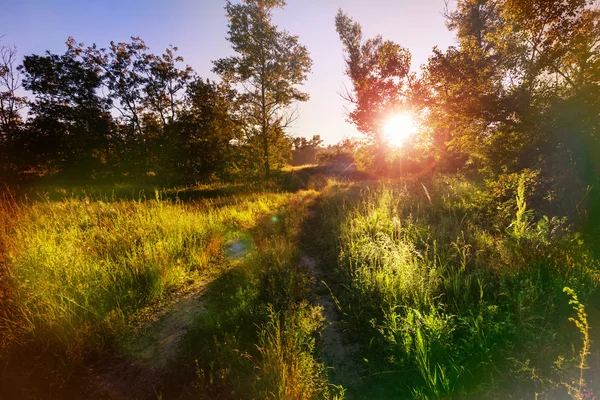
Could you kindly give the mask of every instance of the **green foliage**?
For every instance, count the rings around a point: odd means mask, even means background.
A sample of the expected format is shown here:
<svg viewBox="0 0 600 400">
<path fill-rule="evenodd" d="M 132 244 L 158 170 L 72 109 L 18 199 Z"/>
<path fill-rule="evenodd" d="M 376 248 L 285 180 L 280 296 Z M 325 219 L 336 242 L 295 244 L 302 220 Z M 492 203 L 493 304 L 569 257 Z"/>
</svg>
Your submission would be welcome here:
<svg viewBox="0 0 600 400">
<path fill-rule="evenodd" d="M 237 55 L 215 61 L 214 71 L 230 84 L 243 84 L 244 90 L 240 96 L 244 117 L 244 135 L 240 140 L 240 145 L 247 146 L 249 151 L 245 159 L 251 163 L 251 171 L 258 171 L 262 169 L 266 178 L 270 177 L 271 169 L 279 169 L 289 145 L 284 136 L 284 130 L 294 118 L 293 113 L 289 114 L 289 106 L 295 102 L 308 100 L 308 94 L 302 92 L 296 87 L 305 81 L 312 65 L 308 50 L 299 43 L 298 37 L 277 29 L 272 23 L 272 10 L 285 7 L 285 0 L 246 0 L 239 4 L 226 3 L 226 9 L 229 20 L 228 39 Z"/>
<path fill-rule="evenodd" d="M 569 371 L 579 368 L 569 356 L 571 350 L 570 337 L 563 329 L 567 313 L 563 306 L 562 287 L 574 287 L 586 300 L 597 289 L 598 263 L 583 237 L 569 232 L 559 218 L 541 217 L 536 225 L 528 200 L 535 174 L 525 173 L 517 176 L 506 196 L 491 196 L 499 186 L 491 185 L 483 189 L 461 178 L 439 176 L 428 182 L 402 185 L 384 184 L 368 187 L 359 192 L 340 186 L 330 188 L 321 201 L 322 212 L 326 217 L 321 226 L 323 249 L 334 246 L 337 251 L 325 257 L 334 265 L 335 293 L 346 321 L 356 333 L 367 372 L 364 385 L 347 383 L 351 390 L 365 391 L 374 397 L 413 396 L 423 398 L 437 398 L 464 394 L 482 396 L 491 393 L 504 393 L 504 383 L 523 393 L 533 390 L 551 397 Z M 556 375 L 554 362 L 562 356 L 563 375 Z M 387 383 L 378 379 L 383 374 L 395 374 L 395 378 Z M 503 220 L 504 228 L 496 224 Z"/>
<path fill-rule="evenodd" d="M 235 168 L 235 150 L 230 143 L 241 135 L 241 128 L 239 122 L 235 119 L 233 105 L 236 92 L 222 84 L 196 79 L 189 84 L 186 90 L 186 94 L 188 107 L 182 111 L 178 134 L 180 135 L 177 141 L 177 150 L 172 161 L 176 176 L 191 176 L 203 178 L 211 177 L 215 174 L 221 178 L 227 178 Z"/>
<path fill-rule="evenodd" d="M 515 219 L 511 225 L 512 227 L 512 235 L 518 240 L 524 238 L 529 228 L 530 213 L 528 213 L 526 200 L 525 197 L 525 175 L 522 175 L 519 179 L 516 195 L 516 203 L 517 209 Z"/>
<path fill-rule="evenodd" d="M 109 113 L 109 101 L 100 97 L 97 93 L 102 84 L 102 79 L 93 68 L 68 54 L 58 55 L 48 53 L 44 56 L 31 55 L 24 58 L 22 69 L 24 76 L 23 86 L 37 97 L 31 104 L 31 113 L 35 116 L 30 122 L 30 138 L 27 144 L 28 158 L 31 163 L 28 167 L 52 172 L 65 171 L 72 173 L 76 171 L 88 175 L 94 171 L 98 171 L 102 162 L 101 158 L 107 156 L 108 140 L 112 133 L 112 122 Z"/>
<path fill-rule="evenodd" d="M 584 371 L 587 367 L 586 362 L 587 358 L 590 354 L 590 348 L 591 342 L 589 336 L 589 327 L 587 314 L 584 305 L 580 303 L 576 293 L 570 287 L 564 287 L 563 291 L 571 298 L 568 305 L 572 305 L 573 309 L 577 314 L 577 318 L 570 317 L 569 320 L 574 323 L 582 337 L 582 347 L 579 354 L 579 378 L 574 386 L 567 385 L 570 395 L 577 400 L 586 398 L 585 393 L 585 382 L 583 376 Z"/>
<path fill-rule="evenodd" d="M 180 67 L 184 59 L 177 55 L 177 47 L 169 46 L 162 55 L 153 54 L 142 39 L 134 37 L 130 43 L 111 43 L 108 49 L 85 45 L 69 38 L 66 52 L 60 55 L 52 54 L 27 56 L 17 72 L 11 58 L 10 80 L 11 86 L 2 85 L 2 133 L 0 137 L 0 147 L 10 146 L 16 156 L 1 160 L 2 169 L 9 168 L 12 175 L 29 171 L 30 176 L 59 175 L 72 181 L 152 177 L 171 184 L 229 178 L 237 167 L 233 161 L 240 156 L 241 147 L 232 147 L 233 140 L 241 137 L 240 119 L 234 116 L 240 109 L 235 106 L 236 92 L 229 87 L 195 77 L 190 66 Z M 24 100 L 15 94 L 19 84 L 19 72 L 23 73 L 23 87 L 33 93 L 34 99 L 30 104 L 31 118 L 24 124 L 17 114 Z"/>
<path fill-rule="evenodd" d="M 527 168 L 541 169 L 543 176 L 556 180 L 555 189 L 569 187 L 567 197 L 583 198 L 583 189 L 598 177 L 598 166 L 590 151 L 597 152 L 599 143 L 593 132 L 597 123 L 599 104 L 597 100 L 599 59 L 597 26 L 599 15 L 593 8 L 591 2 L 583 0 L 564 1 L 552 0 L 485 2 L 465 0 L 458 2 L 453 11 L 446 14 L 448 28 L 456 33 L 458 44 L 443 52 L 436 48 L 426 67 L 423 80 L 414 92 L 415 98 L 429 114 L 425 125 L 440 164 L 447 170 L 459 168 L 476 168 L 487 173 L 499 174 L 502 170 L 512 172 Z M 565 208 L 570 210 L 577 201 L 569 201 Z"/>
<path fill-rule="evenodd" d="M 359 146 L 358 140 L 346 139 L 336 144 L 327 146 L 326 148 L 320 149 L 316 156 L 316 159 L 319 165 L 333 165 L 337 164 L 347 166 L 353 164 L 355 161 L 355 155 Z"/>
</svg>

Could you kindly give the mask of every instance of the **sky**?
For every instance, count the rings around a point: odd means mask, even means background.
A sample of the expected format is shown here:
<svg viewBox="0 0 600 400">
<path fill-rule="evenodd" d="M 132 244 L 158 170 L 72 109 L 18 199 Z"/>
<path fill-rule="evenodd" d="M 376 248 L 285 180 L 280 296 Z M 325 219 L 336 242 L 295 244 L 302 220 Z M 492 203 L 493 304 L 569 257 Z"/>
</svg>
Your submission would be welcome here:
<svg viewBox="0 0 600 400">
<path fill-rule="evenodd" d="M 42 54 L 47 50 L 57 54 L 66 51 L 65 41 L 70 36 L 86 44 L 96 43 L 100 47 L 108 47 L 110 41 L 127 42 L 131 36 L 140 36 L 153 52 L 160 54 L 171 44 L 179 47 L 179 55 L 202 77 L 218 80 L 212 72 L 212 60 L 234 55 L 227 37 L 227 20 L 224 9 L 225 0 L 0 0 L 0 13 L 4 16 L 0 25 L 0 35 L 4 43 L 17 46 L 19 55 Z M 378 34 L 409 49 L 412 54 L 412 70 L 417 71 L 426 63 L 434 45 L 444 49 L 454 43 L 454 34 L 447 30 L 443 19 L 444 0 L 287 0 L 287 7 L 274 13 L 274 24 L 299 37 L 301 43 L 307 46 L 313 60 L 313 69 L 303 89 L 312 96 L 309 101 L 299 105 L 299 117 L 290 131 L 292 135 L 310 137 L 317 134 L 328 144 L 334 144 L 344 138 L 358 135 L 354 126 L 346 121 L 344 108 L 346 104 L 339 94 L 345 86 L 352 87 L 344 74 L 345 67 L 341 44 L 334 25 L 336 11 L 340 8 L 363 26 L 363 36 L 368 39 Z"/>
</svg>

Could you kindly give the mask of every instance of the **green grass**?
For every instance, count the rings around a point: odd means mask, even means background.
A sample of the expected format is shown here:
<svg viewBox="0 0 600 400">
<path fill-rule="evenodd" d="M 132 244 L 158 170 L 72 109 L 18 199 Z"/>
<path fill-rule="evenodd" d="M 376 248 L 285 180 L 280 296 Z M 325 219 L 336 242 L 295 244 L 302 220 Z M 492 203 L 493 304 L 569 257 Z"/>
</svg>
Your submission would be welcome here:
<svg viewBox="0 0 600 400">
<path fill-rule="evenodd" d="M 392 184 L 366 184 L 362 188 L 334 185 L 327 190 L 321 202 L 320 246 L 327 258 L 325 264 L 334 265 L 332 282 L 345 320 L 355 340 L 362 346 L 363 380 L 357 384 L 348 384 L 351 390 L 375 398 L 405 397 L 438 398 L 471 394 L 502 397 L 502 393 L 536 393 L 541 398 L 553 398 L 565 388 L 562 382 L 581 369 L 581 357 L 572 348 L 581 346 L 574 330 L 564 324 L 570 316 L 569 300 L 562 290 L 567 286 L 574 289 L 583 304 L 593 300 L 599 284 L 599 266 L 583 236 L 571 231 L 564 219 L 536 215 L 527 208 L 525 180 L 521 180 L 510 200 L 495 198 L 492 190 L 461 179 L 441 176 L 424 183 Z"/>
<path fill-rule="evenodd" d="M 261 217 L 288 202 L 291 195 L 282 193 L 255 194 L 225 202 L 208 200 L 192 205 L 165 200 L 158 191 L 154 199 L 146 201 L 115 201 L 109 202 L 72 198 L 56 201 L 47 200 L 13 205 L 8 232 L 3 232 L 9 285 L 13 296 L 10 316 L 3 319 L 3 328 L 14 340 L 29 341 L 44 348 L 63 353 L 72 361 L 91 351 L 101 350 L 108 339 L 121 329 L 135 312 L 186 282 L 214 272 L 210 262 L 221 253 L 222 244 L 242 231 L 251 229 Z"/>
<path fill-rule="evenodd" d="M 3 287 L 8 289 L 9 303 L 2 306 L 1 330 L 4 348 L 25 349 L 21 354 L 39 353 L 33 358 L 44 365 L 47 381 L 34 384 L 69 386 L 69 377 L 92 357 L 102 358 L 106 350 L 119 351 L 126 359 L 151 362 L 144 350 L 151 341 L 152 323 L 144 328 L 140 337 L 134 329 L 155 304 L 195 281 L 205 286 L 204 305 L 206 312 L 198 312 L 183 342 L 183 351 L 162 355 L 174 358 L 160 367 L 177 369 L 179 377 L 167 374 L 162 386 L 167 397 L 176 397 L 194 381 L 194 397 L 211 398 L 238 393 L 245 397 L 283 399 L 330 398 L 324 367 L 316 358 L 316 340 L 323 321 L 321 308 L 310 303 L 310 279 L 300 265 L 299 236 L 316 193 L 311 191 L 250 193 L 245 190 L 235 196 L 183 202 L 158 190 L 150 200 L 138 196 L 122 200 L 114 196 L 66 193 L 64 198 L 43 194 L 35 201 L 17 201 L 7 198 L 2 204 L 2 252 L 6 264 Z M 190 377 L 190 365 L 193 360 L 195 375 Z"/>
<path fill-rule="evenodd" d="M 587 365 L 594 346 L 594 320 L 585 312 L 597 309 L 600 266 L 593 251 L 594 238 L 575 231 L 565 217 L 539 215 L 541 193 L 530 194 L 535 174 L 522 175 L 479 185 L 460 177 L 440 176 L 421 182 L 364 182 L 360 184 L 318 181 L 319 192 L 304 189 L 295 193 L 253 188 L 200 187 L 144 192 L 124 188 L 117 194 L 109 187 L 89 190 L 52 188 L 41 194 L 18 199 L 6 193 L 0 207 L 0 355 L 9 354 L 12 348 L 28 349 L 14 354 L 35 354 L 49 378 L 40 385 L 68 384 L 68 376 L 91 359 L 101 359 L 107 349 L 127 352 L 152 341 L 152 337 L 126 340 L 135 325 L 163 299 L 177 296 L 188 287 L 203 287 L 201 303 L 174 359 L 164 364 L 178 373 L 166 374 L 161 393 L 162 397 L 312 399 L 342 398 L 345 392 L 361 398 L 553 398 L 570 395 L 575 399 L 589 396 Z M 359 381 L 328 383 L 328 372 L 320 359 L 320 334 L 326 320 L 313 292 L 316 286 L 301 259 L 307 250 L 319 258 L 319 269 L 339 308 L 345 340 L 358 345 Z M 318 209 L 317 218 L 308 219 L 310 209 Z M 287 176 L 290 188 L 295 185 L 294 176 Z"/>
<path fill-rule="evenodd" d="M 322 309 L 310 303 L 310 280 L 300 261 L 299 241 L 309 209 L 315 197 L 315 192 L 305 191 L 299 193 L 275 215 L 264 219 L 251 231 L 255 251 L 241 260 L 236 260 L 229 272 L 210 286 L 207 296 L 207 312 L 201 316 L 187 336 L 186 354 L 196 358 L 197 372 L 196 395 L 202 398 L 240 398 L 291 399 L 332 398 L 339 390 L 328 385 L 324 368 L 317 358 L 317 338 L 323 322 Z"/>
</svg>

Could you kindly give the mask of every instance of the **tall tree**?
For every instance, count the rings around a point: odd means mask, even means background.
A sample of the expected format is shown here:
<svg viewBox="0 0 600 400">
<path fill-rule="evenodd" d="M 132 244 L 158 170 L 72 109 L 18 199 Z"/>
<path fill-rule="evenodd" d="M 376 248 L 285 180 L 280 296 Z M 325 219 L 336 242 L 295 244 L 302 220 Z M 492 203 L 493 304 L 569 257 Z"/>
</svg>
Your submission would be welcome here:
<svg viewBox="0 0 600 400">
<path fill-rule="evenodd" d="M 80 174 L 90 174 L 97 171 L 100 166 L 106 162 L 112 119 L 108 111 L 108 102 L 97 94 L 102 80 L 95 71 L 76 59 L 70 54 L 59 55 L 48 53 L 44 56 L 32 55 L 24 57 L 22 69 L 24 75 L 23 86 L 37 97 L 30 105 L 30 113 L 33 117 L 30 122 L 31 145 L 35 155 L 41 157 L 39 161 L 52 171 L 65 171 Z"/>
<path fill-rule="evenodd" d="M 594 141 L 593 127 L 598 116 L 598 108 L 592 92 L 598 93 L 599 47 L 598 13 L 590 8 L 591 2 L 584 0 L 459 0 L 454 11 L 446 14 L 448 28 L 456 32 L 458 45 L 450 47 L 446 52 L 435 49 L 424 72 L 423 86 L 430 91 L 422 105 L 427 109 L 429 126 L 437 147 L 453 153 L 468 164 L 488 172 L 497 173 L 507 169 L 513 171 L 528 167 L 542 168 L 556 163 L 558 153 L 565 160 L 575 160 L 572 146 L 578 147 L 577 143 Z M 561 168 L 568 168 L 563 160 Z"/>
<path fill-rule="evenodd" d="M 214 71 L 230 84 L 239 84 L 242 89 L 241 100 L 244 105 L 246 144 L 254 148 L 260 157 L 265 178 L 270 176 L 273 165 L 282 162 L 283 143 L 290 144 L 283 139 L 284 129 L 294 120 L 294 112 L 289 108 L 295 102 L 308 100 L 308 94 L 302 92 L 296 87 L 305 81 L 313 65 L 307 48 L 299 43 L 299 38 L 277 28 L 272 22 L 272 11 L 277 8 L 283 8 L 287 3 L 283 0 L 244 0 L 237 5 L 228 0 L 225 7 L 229 20 L 228 39 L 238 55 L 214 61 Z"/>
<path fill-rule="evenodd" d="M 391 114 L 407 106 L 410 86 L 414 76 L 410 74 L 411 56 L 409 50 L 389 40 L 385 40 L 379 35 L 372 39 L 364 40 L 360 24 L 354 21 L 340 9 L 336 17 L 335 24 L 344 50 L 346 65 L 346 74 L 352 82 L 353 90 L 347 92 L 344 96 L 353 106 L 348 115 L 350 121 L 356 125 L 359 131 L 367 135 L 374 146 L 376 168 L 385 169 L 385 144 L 382 134 L 382 128 L 386 118 Z"/>
<path fill-rule="evenodd" d="M 234 113 L 234 101 L 236 93 L 225 85 L 197 78 L 188 85 L 185 100 L 186 107 L 182 112 L 179 125 L 179 139 L 177 143 L 177 158 L 173 160 L 176 164 L 176 169 L 181 175 L 195 178 L 209 178 L 214 175 L 224 178 L 231 160 L 232 150 L 231 142 L 239 137 L 240 125 Z"/>
</svg>

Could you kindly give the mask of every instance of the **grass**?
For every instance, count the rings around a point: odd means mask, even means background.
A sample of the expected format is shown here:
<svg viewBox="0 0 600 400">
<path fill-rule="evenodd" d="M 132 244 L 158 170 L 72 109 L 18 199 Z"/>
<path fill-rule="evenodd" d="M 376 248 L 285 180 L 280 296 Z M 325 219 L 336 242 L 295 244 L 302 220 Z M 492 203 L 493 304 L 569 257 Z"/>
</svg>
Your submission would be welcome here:
<svg viewBox="0 0 600 400">
<path fill-rule="evenodd" d="M 11 307 L 3 310 L 2 329 L 5 342 L 26 342 L 40 349 L 60 354 L 70 363 L 79 361 L 85 356 L 102 350 L 109 340 L 119 333 L 137 311 L 187 282 L 219 271 L 211 262 L 220 255 L 223 243 L 241 232 L 252 228 L 261 217 L 288 202 L 291 195 L 287 193 L 267 193 L 250 195 L 239 199 L 209 200 L 191 205 L 177 201 L 163 200 L 159 191 L 153 200 L 115 201 L 108 202 L 87 198 L 69 198 L 58 201 L 45 200 L 29 203 L 5 202 L 2 208 L 12 211 L 2 213 L 8 221 L 2 233 L 2 242 L 5 248 L 8 285 L 11 289 Z"/>
<path fill-rule="evenodd" d="M 553 398 L 563 390 L 562 380 L 576 370 L 582 371 L 581 355 L 573 354 L 572 345 L 578 339 L 564 326 L 569 317 L 568 300 L 563 292 L 563 287 L 572 287 L 579 295 L 581 304 L 592 301 L 599 285 L 599 266 L 583 236 L 570 230 L 564 219 L 536 215 L 527 206 L 526 180 L 521 178 L 511 199 L 498 199 L 490 188 L 478 186 L 463 179 L 440 176 L 427 182 L 396 184 L 364 184 L 361 189 L 336 184 L 327 190 L 321 201 L 321 215 L 326 216 L 320 225 L 321 246 L 329 264 L 334 266 L 331 280 L 345 320 L 356 342 L 362 345 L 363 379 L 359 384 L 346 383 L 350 390 L 376 398 L 405 397 L 439 398 L 469 395 L 488 397 L 511 393 L 537 393 L 538 398 Z M 587 354 L 589 343 L 584 337 L 582 352 Z M 556 360 L 568 360 L 557 371 Z"/>
<path fill-rule="evenodd" d="M 255 187 L 202 187 L 155 190 L 97 188 L 92 190 L 50 188 L 42 193 L 18 198 L 7 191 L 0 205 L 0 347 L 4 371 L 12 369 L 15 357 L 32 357 L 48 379 L 39 385 L 67 385 L 73 373 L 92 359 L 101 360 L 107 350 L 132 351 L 154 339 L 126 340 L 135 326 L 165 298 L 180 296 L 185 287 L 203 287 L 200 304 L 171 363 L 158 392 L 164 398 L 215 398 L 316 399 L 343 398 L 345 393 L 363 398 L 491 398 L 520 397 L 548 399 L 564 396 L 580 399 L 593 397 L 588 381 L 594 322 L 585 311 L 598 308 L 600 265 L 593 251 L 594 238 L 576 231 L 565 217 L 539 214 L 541 193 L 533 193 L 534 172 L 478 184 L 457 176 L 439 176 L 421 181 L 355 183 L 320 179 L 311 189 L 292 192 L 302 179 L 313 182 L 300 171 L 281 178 L 289 192 Z M 319 257 L 319 270 L 338 307 L 345 340 L 358 345 L 359 380 L 331 385 L 323 361 L 320 334 L 327 321 L 316 299 L 313 273 L 301 261 L 306 248 Z M 318 210 L 317 218 L 309 219 L 311 210 Z"/>
<path fill-rule="evenodd" d="M 573 385 L 565 384 L 569 391 L 569 394 L 575 399 L 580 400 L 590 397 L 589 392 L 585 386 L 584 371 L 588 368 L 586 362 L 590 352 L 589 352 L 591 343 L 589 335 L 589 326 L 587 314 L 584 305 L 580 303 L 577 295 L 571 288 L 566 287 L 562 290 L 572 299 L 568 302 L 573 308 L 577 315 L 577 318 L 570 317 L 569 320 L 574 323 L 582 337 L 582 346 L 578 355 L 579 359 L 578 367 L 579 371 L 579 378 L 575 381 Z"/>
<path fill-rule="evenodd" d="M 255 251 L 244 258 L 236 261 L 228 273 L 209 287 L 207 310 L 188 334 L 185 354 L 196 356 L 197 376 L 196 395 L 202 398 L 247 398 L 286 399 L 333 398 L 340 390 L 328 385 L 325 369 L 317 357 L 317 338 L 323 322 L 322 308 L 311 303 L 309 276 L 301 264 L 300 235 L 316 192 L 304 191 L 298 193 L 280 212 L 261 221 L 256 228 L 251 230 Z M 210 341 L 202 340 L 211 337 Z"/>
<path fill-rule="evenodd" d="M 152 361 L 143 348 L 152 343 L 151 324 L 138 335 L 136 327 L 162 299 L 197 281 L 206 281 L 206 312 L 197 312 L 183 344 L 184 352 L 161 355 L 174 358 L 160 366 L 181 370 L 181 378 L 166 374 L 167 382 L 160 383 L 167 397 L 177 397 L 193 380 L 195 397 L 233 396 L 232 392 L 262 398 L 282 399 L 329 398 L 330 389 L 323 366 L 316 358 L 316 341 L 323 322 L 321 308 L 312 304 L 309 297 L 310 280 L 300 263 L 299 237 L 316 193 L 312 191 L 288 192 L 242 192 L 232 196 L 184 202 L 158 190 L 151 199 L 134 195 L 129 200 L 112 195 L 61 192 L 55 189 L 52 196 L 42 193 L 35 201 L 7 198 L 2 204 L 3 229 L 1 239 L 6 264 L 3 287 L 8 288 L 9 305 L 2 308 L 1 330 L 5 354 L 29 354 L 42 366 L 45 381 L 34 384 L 68 387 L 72 375 L 91 359 L 101 359 L 107 351 L 116 349 L 129 360 Z M 4 361 L 3 370 L 16 366 Z M 195 370 L 195 378 L 188 375 Z"/>
</svg>

